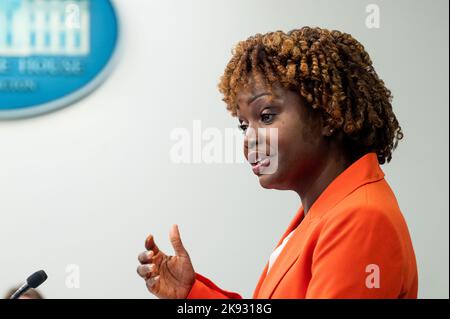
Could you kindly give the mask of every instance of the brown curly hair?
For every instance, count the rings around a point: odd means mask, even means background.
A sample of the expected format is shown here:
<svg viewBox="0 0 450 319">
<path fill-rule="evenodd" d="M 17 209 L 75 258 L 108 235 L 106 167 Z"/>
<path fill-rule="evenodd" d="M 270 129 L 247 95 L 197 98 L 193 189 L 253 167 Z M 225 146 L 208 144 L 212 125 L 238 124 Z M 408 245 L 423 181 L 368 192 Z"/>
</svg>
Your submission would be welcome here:
<svg viewBox="0 0 450 319">
<path fill-rule="evenodd" d="M 239 90 L 248 86 L 250 77 L 257 78 L 256 74 L 260 76 L 270 90 L 273 85 L 277 83 L 300 94 L 308 106 L 321 112 L 322 118 L 335 132 L 341 130 L 344 134 L 344 141 L 352 153 L 363 155 L 368 152 L 376 152 L 380 164 L 391 161 L 392 154 L 403 134 L 392 108 L 392 96 L 390 90 L 386 88 L 384 82 L 379 78 L 372 65 L 372 61 L 362 45 L 349 34 L 334 30 L 330 31 L 322 28 L 306 26 L 286 33 L 280 31 L 258 34 L 238 43 L 232 51 L 232 56 L 221 78 L 218 86 L 229 111 L 233 116 L 237 115 L 236 96 Z"/>
</svg>

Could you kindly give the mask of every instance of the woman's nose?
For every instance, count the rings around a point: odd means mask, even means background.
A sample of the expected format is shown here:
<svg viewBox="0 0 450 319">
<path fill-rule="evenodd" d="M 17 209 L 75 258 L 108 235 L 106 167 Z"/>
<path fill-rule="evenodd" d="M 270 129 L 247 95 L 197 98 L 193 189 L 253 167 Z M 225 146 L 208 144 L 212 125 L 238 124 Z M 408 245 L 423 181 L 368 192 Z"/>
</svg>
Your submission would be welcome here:
<svg viewBox="0 0 450 319">
<path fill-rule="evenodd" d="M 248 127 L 245 133 L 244 140 L 244 144 L 245 148 L 250 149 L 254 149 L 256 148 L 258 139 L 257 134 L 255 129 L 251 127 Z"/>
</svg>

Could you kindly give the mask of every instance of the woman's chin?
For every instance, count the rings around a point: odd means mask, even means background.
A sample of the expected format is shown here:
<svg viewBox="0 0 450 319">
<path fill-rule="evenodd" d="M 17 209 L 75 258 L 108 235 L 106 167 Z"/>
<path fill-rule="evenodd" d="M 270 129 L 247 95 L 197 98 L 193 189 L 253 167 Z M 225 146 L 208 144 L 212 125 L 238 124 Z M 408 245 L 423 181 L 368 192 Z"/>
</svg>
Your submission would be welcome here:
<svg viewBox="0 0 450 319">
<path fill-rule="evenodd" d="M 276 184 L 275 181 L 274 174 L 260 174 L 262 175 L 258 175 L 260 186 L 267 189 L 271 189 L 275 188 Z"/>
<path fill-rule="evenodd" d="M 288 182 L 288 181 L 282 173 L 281 175 L 279 170 L 278 172 L 271 174 L 264 174 L 258 175 L 260 186 L 266 189 L 287 190 L 291 190 L 291 184 L 286 182 Z"/>
</svg>

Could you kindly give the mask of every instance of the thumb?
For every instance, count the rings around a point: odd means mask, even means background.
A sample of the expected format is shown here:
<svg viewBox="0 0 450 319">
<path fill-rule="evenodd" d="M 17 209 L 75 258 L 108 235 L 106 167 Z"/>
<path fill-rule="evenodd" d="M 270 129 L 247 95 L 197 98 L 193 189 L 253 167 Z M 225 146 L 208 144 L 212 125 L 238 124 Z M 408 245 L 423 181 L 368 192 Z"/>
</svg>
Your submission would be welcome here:
<svg viewBox="0 0 450 319">
<path fill-rule="evenodd" d="M 178 225 L 174 224 L 176 225 L 173 225 L 171 230 L 170 233 L 170 240 L 175 252 L 176 256 L 188 257 L 188 254 L 182 243 L 178 227 Z"/>
</svg>

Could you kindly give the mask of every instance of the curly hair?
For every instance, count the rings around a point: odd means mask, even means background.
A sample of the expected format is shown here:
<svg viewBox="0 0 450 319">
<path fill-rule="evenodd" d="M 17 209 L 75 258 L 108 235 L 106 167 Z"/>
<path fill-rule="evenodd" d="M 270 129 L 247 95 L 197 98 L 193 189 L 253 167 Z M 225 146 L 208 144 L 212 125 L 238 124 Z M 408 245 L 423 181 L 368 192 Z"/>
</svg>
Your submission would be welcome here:
<svg viewBox="0 0 450 319">
<path fill-rule="evenodd" d="M 349 34 L 334 30 L 330 31 L 322 28 L 306 26 L 286 33 L 282 31 L 271 32 L 264 34 L 259 33 L 237 44 L 232 51 L 232 57 L 226 67 L 218 86 L 229 111 L 233 117 L 237 115 L 236 96 L 239 90 L 248 86 L 250 78 L 261 78 L 270 91 L 275 83 L 301 94 L 308 107 L 320 111 L 323 120 L 336 132 L 340 130 L 344 133 L 344 140 L 352 152 L 363 155 L 368 152 L 376 152 L 379 164 L 391 161 L 392 154 L 403 134 L 392 108 L 392 95 L 375 71 L 370 58 L 363 46 Z"/>
</svg>

